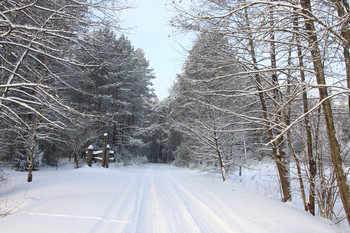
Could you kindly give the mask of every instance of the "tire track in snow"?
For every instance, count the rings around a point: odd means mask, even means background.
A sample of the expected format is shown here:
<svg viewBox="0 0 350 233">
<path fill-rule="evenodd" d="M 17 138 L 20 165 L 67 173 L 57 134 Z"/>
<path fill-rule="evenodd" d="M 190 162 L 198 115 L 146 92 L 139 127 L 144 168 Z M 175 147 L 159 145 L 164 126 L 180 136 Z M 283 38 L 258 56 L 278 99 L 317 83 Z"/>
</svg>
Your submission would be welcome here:
<svg viewBox="0 0 350 233">
<path fill-rule="evenodd" d="M 207 188 L 200 183 L 192 182 L 188 182 L 190 181 L 182 176 L 184 174 L 174 173 L 177 177 L 177 184 L 181 186 L 184 190 L 188 191 L 190 195 L 192 195 L 194 199 L 201 200 L 210 200 L 210 204 L 208 201 L 205 205 L 213 211 L 224 221 L 230 225 L 232 229 L 235 229 L 240 232 L 254 232 L 268 233 L 274 226 L 273 222 L 272 222 L 265 218 L 266 225 L 269 225 L 268 229 L 251 224 L 254 222 L 251 218 L 247 218 L 243 217 L 240 213 L 240 209 L 234 209 L 229 207 L 224 201 L 224 200 L 217 195 L 211 190 Z M 247 200 L 239 198 L 242 200 L 239 202 Z M 185 187 L 190 187 L 190 190 Z M 227 185 L 226 183 L 222 185 Z M 252 211 L 251 209 L 247 211 Z M 234 195 L 234 193 L 231 194 Z"/>
<path fill-rule="evenodd" d="M 142 211 L 145 211 L 146 196 L 146 184 L 149 184 L 150 169 L 147 167 L 146 173 L 145 173 L 143 178 L 141 182 L 139 183 L 137 191 L 138 195 L 136 197 L 135 202 L 136 200 L 134 211 L 133 211 L 135 215 L 132 222 L 133 226 L 133 229 L 129 232 L 139 232 L 140 228 L 140 224 L 143 224 L 144 218 Z"/>
<path fill-rule="evenodd" d="M 88 168 L 72 172 L 67 170 L 65 179 L 55 173 L 48 174 L 57 177 L 53 185 L 47 173 L 38 173 L 48 181 L 43 184 L 34 185 L 29 194 L 32 200 L 17 212 L 3 218 L 1 222 L 1 229 L 5 232 L 57 232 L 76 233 L 80 232 L 91 233 L 109 232 L 118 233 L 167 233 L 174 232 L 178 233 L 221 232 L 333 232 L 326 224 L 313 226 L 314 220 L 306 215 L 296 211 L 289 211 L 274 202 L 267 201 L 245 192 L 235 192 L 227 185 L 187 170 L 165 165 L 150 165 L 141 167 L 116 170 L 101 170 Z M 67 186 L 67 178 L 73 176 Z"/>
<path fill-rule="evenodd" d="M 178 194 L 182 199 L 189 207 L 191 213 L 195 219 L 203 232 L 257 232 L 258 229 L 260 233 L 261 232 L 267 232 L 263 229 L 259 229 L 250 226 L 251 223 L 241 217 L 231 209 L 226 206 L 217 196 L 193 182 L 189 182 L 188 179 L 184 179 L 177 174 L 172 173 L 173 176 L 168 175 L 169 179 L 173 182 L 176 187 L 176 190 L 178 190 Z M 188 187 L 191 187 L 191 191 L 183 185 L 184 182 L 188 184 Z M 208 197 L 210 197 L 210 202 L 204 203 L 204 201 L 209 200 Z M 195 195 L 197 194 L 204 194 L 202 195 Z M 214 203 L 210 205 L 210 203 Z"/>
<path fill-rule="evenodd" d="M 163 169 L 161 166 L 158 170 L 161 174 L 157 174 L 153 177 L 157 177 L 157 182 L 155 186 L 159 197 L 159 204 L 163 216 L 167 216 L 165 221 L 168 228 L 168 232 L 176 232 L 180 233 L 185 232 L 197 233 L 201 232 L 200 228 L 196 223 L 182 199 L 178 195 L 174 188 L 173 183 L 169 182 L 168 175 L 165 173 L 169 171 Z"/>
<path fill-rule="evenodd" d="M 80 219 L 93 220 L 100 221 L 108 223 L 109 222 L 113 223 L 117 223 L 128 224 L 129 222 L 129 221 L 113 219 L 105 219 L 101 217 L 95 216 L 74 215 L 60 214 L 55 214 L 45 213 L 26 211 L 21 211 L 22 214 L 42 216 L 49 217 L 61 218 L 76 219 Z"/>
<path fill-rule="evenodd" d="M 102 232 L 100 233 L 111 232 L 126 232 L 127 228 L 130 228 L 132 223 L 130 220 L 133 209 L 130 205 L 129 200 L 134 200 L 137 194 L 135 191 L 135 187 L 137 187 L 140 182 L 139 177 L 133 175 L 132 180 L 125 180 L 123 187 L 125 187 L 119 193 L 115 193 L 115 195 L 110 203 L 107 207 L 104 214 L 100 218 L 104 220 L 99 222 L 91 229 L 90 233 L 95 233 Z"/>
<path fill-rule="evenodd" d="M 130 188 L 126 191 L 122 191 L 124 192 L 123 198 L 120 198 L 123 205 L 121 206 L 120 207 L 118 211 L 118 215 L 123 216 L 124 219 L 128 219 L 129 224 L 130 225 L 119 228 L 112 232 L 119 233 L 128 233 L 135 232 L 135 223 L 137 220 L 137 215 L 134 215 L 139 212 L 140 208 L 141 198 L 144 194 L 144 193 L 146 178 L 143 174 L 139 174 L 138 176 L 134 177 L 134 182 L 129 185 Z"/>
<path fill-rule="evenodd" d="M 216 232 L 221 232 L 230 233 L 228 232 L 236 233 L 231 227 L 221 220 L 219 216 L 218 216 L 205 204 L 196 198 L 188 191 L 173 178 L 168 175 L 170 181 L 174 184 L 173 189 L 186 207 L 188 212 L 191 216 L 193 220 L 199 227 L 201 232 L 209 232 L 207 233 Z"/>
<path fill-rule="evenodd" d="M 124 179 L 121 184 L 122 190 L 118 190 L 113 188 L 107 189 L 104 193 L 97 189 L 95 193 L 91 193 L 98 198 L 100 198 L 99 203 L 88 203 L 85 205 L 93 205 L 94 208 L 102 213 L 94 215 L 71 214 L 63 214 L 59 209 L 56 213 L 44 212 L 40 212 L 41 206 L 45 206 L 49 203 L 63 202 L 63 200 L 67 199 L 66 195 L 63 196 L 54 200 L 46 201 L 34 207 L 38 211 L 23 211 L 23 214 L 34 215 L 45 217 L 77 219 L 83 224 L 84 221 L 94 222 L 88 232 L 90 233 L 119 232 L 129 232 L 124 230 L 131 227 L 130 217 L 133 211 L 132 206 L 130 208 L 128 202 L 129 198 L 132 200 L 136 199 L 136 194 L 135 189 L 140 181 L 140 177 L 134 176 L 126 176 L 118 177 L 111 172 L 112 178 L 119 179 L 117 178 Z M 82 213 L 82 210 L 79 210 L 77 206 L 76 208 L 78 212 Z M 103 199 L 107 202 L 100 203 Z M 83 201 L 85 196 L 82 196 Z M 104 204 L 102 206 L 98 204 Z M 70 195 L 74 197 L 75 195 Z"/>
<path fill-rule="evenodd" d="M 161 206 L 161 201 L 160 201 L 163 197 L 159 195 L 156 189 L 155 179 L 156 179 L 155 171 L 153 167 L 147 169 L 143 185 L 142 186 L 141 197 L 139 200 L 137 211 L 136 210 L 137 216 L 134 222 L 135 227 L 134 232 L 141 232 L 139 233 L 148 232 L 157 233 L 157 232 L 161 233 L 166 232 L 171 232 L 168 227 L 166 215 L 163 210 Z"/>
<path fill-rule="evenodd" d="M 39 204 L 33 206 L 30 211 L 23 211 L 20 213 L 27 215 L 52 218 L 53 219 L 76 219 L 81 225 L 88 221 L 91 226 L 87 232 L 91 233 L 108 232 L 119 232 L 116 230 L 121 230 L 121 232 L 129 232 L 123 230 L 131 226 L 131 222 L 128 217 L 133 210 L 127 207 L 127 202 L 128 198 L 136 199 L 131 194 L 137 195 L 134 191 L 135 187 L 140 180 L 140 178 L 134 175 L 128 176 L 130 175 L 118 177 L 119 173 L 114 173 L 112 170 L 108 175 L 107 183 L 113 184 L 113 179 L 119 179 L 120 184 L 115 189 L 112 185 L 106 188 L 102 185 L 95 186 L 90 184 L 82 190 L 86 191 L 87 193 L 78 192 L 73 194 L 69 192 L 60 194 L 53 199 L 42 200 Z M 74 211 L 66 211 L 66 206 L 65 199 L 77 199 L 78 204 L 74 206 L 67 206 L 67 208 Z M 96 214 L 84 215 L 85 211 L 90 212 L 91 208 L 96 209 Z M 85 200 L 91 200 L 92 195 L 97 201 L 95 202 L 88 202 Z M 76 186 L 84 186 L 88 184 L 80 183 Z M 103 178 L 98 176 L 102 174 L 97 174 L 97 180 Z M 120 191 L 120 186 L 124 188 Z"/>
<path fill-rule="evenodd" d="M 181 185 L 191 187 L 192 190 L 195 190 L 195 192 L 191 192 L 196 198 L 201 199 L 209 197 L 215 203 L 220 203 L 216 206 L 221 206 L 223 212 L 228 214 L 222 216 L 227 219 L 231 218 L 235 219 L 242 227 L 242 232 L 246 232 L 248 229 L 248 232 L 264 232 L 268 233 L 276 227 L 276 222 L 283 220 L 291 221 L 299 219 L 303 217 L 300 213 L 294 214 L 295 215 L 283 216 L 273 213 L 269 213 L 266 215 L 262 215 L 256 216 L 253 209 L 247 209 L 246 207 L 242 208 L 242 201 L 247 201 L 249 198 L 244 198 L 237 196 L 239 198 L 238 202 L 239 208 L 235 209 L 229 207 L 224 203 L 224 199 L 219 198 L 212 190 L 208 189 L 197 183 L 189 182 L 188 179 L 184 178 L 181 173 L 174 173 L 173 175 L 179 176 L 177 180 L 181 180 Z M 260 208 L 264 208 L 262 203 L 256 203 Z M 251 200 L 249 201 L 255 202 L 255 200 Z M 243 213 L 239 212 L 242 211 Z"/>
<path fill-rule="evenodd" d="M 145 171 L 143 180 L 138 188 L 139 195 L 136 199 L 138 200 L 134 212 L 136 215 L 133 221 L 133 230 L 127 232 L 132 232 L 141 233 L 146 232 L 159 233 L 174 232 L 181 233 L 185 232 L 198 233 L 201 231 L 189 212 L 186 206 L 183 202 L 181 198 L 177 196 L 172 184 L 169 184 L 169 180 L 162 178 L 164 175 L 160 168 L 152 166 Z"/>
<path fill-rule="evenodd" d="M 150 210 L 150 216 L 152 217 L 152 221 L 147 221 L 147 222 L 149 226 L 149 232 L 158 232 L 160 233 L 165 232 L 169 232 L 169 230 L 166 218 L 166 213 L 164 213 L 162 206 L 161 208 L 162 203 L 160 200 L 163 198 L 156 190 L 155 180 L 156 176 L 154 169 L 152 169 L 152 174 L 151 181 L 148 192 L 148 200 L 146 204 L 146 209 Z"/>
</svg>

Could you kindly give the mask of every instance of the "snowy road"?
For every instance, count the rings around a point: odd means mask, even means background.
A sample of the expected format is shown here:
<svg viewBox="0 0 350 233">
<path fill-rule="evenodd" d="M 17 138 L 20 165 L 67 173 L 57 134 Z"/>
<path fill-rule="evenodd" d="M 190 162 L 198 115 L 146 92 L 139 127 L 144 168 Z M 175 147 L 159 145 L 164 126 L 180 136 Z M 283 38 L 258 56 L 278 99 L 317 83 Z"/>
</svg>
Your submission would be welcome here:
<svg viewBox="0 0 350 233">
<path fill-rule="evenodd" d="M 205 175 L 198 172 L 166 165 L 148 165 L 141 167 L 104 169 L 95 167 L 91 168 L 87 167 L 75 170 L 51 170 L 35 172 L 33 184 L 26 184 L 22 191 L 25 202 L 11 214 L 0 219 L 0 232 L 5 233 L 39 232 L 52 233 L 56 232 L 73 233 L 115 233 L 119 232 L 128 233 L 165 233 L 169 232 L 188 233 L 204 232 L 213 233 L 238 232 L 236 233 L 252 232 L 294 232 L 338 232 L 336 228 L 332 227 L 301 211 L 280 202 L 264 198 L 256 194 L 248 192 L 231 183 L 225 184 L 221 182 L 219 177 Z"/>
</svg>

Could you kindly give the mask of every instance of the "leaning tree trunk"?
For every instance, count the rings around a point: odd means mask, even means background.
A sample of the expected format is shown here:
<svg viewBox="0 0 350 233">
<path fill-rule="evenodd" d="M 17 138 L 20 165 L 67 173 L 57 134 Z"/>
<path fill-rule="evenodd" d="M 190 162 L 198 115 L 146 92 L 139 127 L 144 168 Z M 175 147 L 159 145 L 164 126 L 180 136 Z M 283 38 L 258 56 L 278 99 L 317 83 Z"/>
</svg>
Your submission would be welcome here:
<svg viewBox="0 0 350 233">
<path fill-rule="evenodd" d="M 217 135 L 215 130 L 214 132 L 214 136 L 215 146 L 216 152 L 218 156 L 218 159 L 221 171 L 223 182 L 227 182 L 226 175 L 226 171 L 223 163 L 221 154 L 219 145 Z"/>
<path fill-rule="evenodd" d="M 282 202 L 286 202 L 291 200 L 290 183 L 289 175 L 286 162 L 285 154 L 283 148 L 283 142 L 281 145 L 277 145 L 277 143 L 273 141 L 274 137 L 272 128 L 272 124 L 269 118 L 268 113 L 263 87 L 259 74 L 256 74 L 254 78 L 256 85 L 257 90 L 263 113 L 264 123 L 266 127 L 269 140 L 272 141 L 271 145 L 273 154 L 276 164 L 278 172 L 280 182 L 282 190 Z M 252 58 L 253 64 L 256 70 L 258 70 L 257 61 L 253 39 L 253 37 L 248 29 L 248 49 L 250 54 Z M 250 22 L 247 10 L 245 8 L 245 18 L 247 22 L 247 27 L 250 28 Z"/>
<path fill-rule="evenodd" d="M 350 225 L 350 195 L 349 186 L 344 168 L 344 164 L 340 152 L 340 147 L 336 135 L 332 110 L 326 85 L 323 64 L 321 58 L 321 54 L 318 45 L 318 41 L 315 29 L 314 22 L 312 19 L 311 6 L 310 0 L 302 0 L 301 5 L 303 8 L 303 14 L 305 21 L 305 25 L 309 46 L 313 60 L 314 69 L 317 81 L 320 86 L 319 89 L 320 100 L 322 103 L 323 111 L 326 123 L 326 127 L 332 160 L 333 165 L 336 176 L 341 198 L 348 222 Z"/>
<path fill-rule="evenodd" d="M 276 164 L 281 185 L 282 191 L 282 202 L 286 202 L 291 200 L 290 181 L 286 161 L 284 155 L 282 147 L 279 154 L 278 147 L 275 142 L 272 142 L 271 145 L 273 154 Z M 269 118 L 264 94 L 263 87 L 259 74 L 257 74 L 254 78 L 260 101 L 261 105 L 266 128 L 267 128 L 267 133 L 270 141 L 273 141 L 274 138 L 270 119 Z M 257 65 L 257 60 L 255 52 L 255 49 L 252 36 L 248 29 L 248 44 L 249 48 L 248 49 L 250 54 L 252 58 L 253 64 L 256 70 L 258 70 Z M 245 16 L 247 23 L 247 27 L 250 27 L 248 13 L 245 8 Z"/>
</svg>

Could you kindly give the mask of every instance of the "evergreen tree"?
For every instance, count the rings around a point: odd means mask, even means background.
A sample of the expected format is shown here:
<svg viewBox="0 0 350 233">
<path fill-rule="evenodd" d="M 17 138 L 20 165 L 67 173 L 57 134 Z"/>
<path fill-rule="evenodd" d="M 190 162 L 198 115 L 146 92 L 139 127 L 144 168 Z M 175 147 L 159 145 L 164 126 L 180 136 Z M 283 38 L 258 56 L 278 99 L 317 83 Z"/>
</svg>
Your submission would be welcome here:
<svg viewBox="0 0 350 233">
<path fill-rule="evenodd" d="M 66 95 L 70 98 L 72 104 L 76 106 L 79 110 L 93 117 L 84 121 L 85 125 L 80 130 L 86 131 L 85 137 L 90 138 L 97 147 L 101 144 L 100 139 L 96 138 L 91 134 L 100 135 L 104 133 L 108 133 L 110 143 L 119 153 L 126 154 L 125 158 L 143 154 L 142 148 L 146 145 L 143 139 L 143 132 L 145 127 L 148 127 L 147 120 L 147 112 L 154 97 L 151 81 L 154 77 L 153 71 L 149 68 L 149 64 L 142 50 L 140 49 L 135 50 L 130 41 L 122 34 L 119 38 L 108 28 L 104 28 L 93 32 L 84 47 L 79 49 L 78 56 L 87 63 L 101 65 L 84 68 L 83 72 L 77 69 L 75 74 L 76 82 L 70 84 L 76 87 L 77 92 L 72 92 L 68 89 L 64 90 Z M 91 133 L 87 130 L 83 129 L 89 127 Z"/>
</svg>

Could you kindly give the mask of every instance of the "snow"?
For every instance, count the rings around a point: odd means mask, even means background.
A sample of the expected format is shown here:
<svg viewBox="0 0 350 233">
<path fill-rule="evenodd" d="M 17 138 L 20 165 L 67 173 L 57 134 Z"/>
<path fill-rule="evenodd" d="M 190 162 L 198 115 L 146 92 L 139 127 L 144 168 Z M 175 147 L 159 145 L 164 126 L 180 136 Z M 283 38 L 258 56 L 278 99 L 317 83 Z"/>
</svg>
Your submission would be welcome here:
<svg viewBox="0 0 350 233">
<path fill-rule="evenodd" d="M 96 150 L 98 151 L 93 151 L 93 155 L 96 155 L 104 153 L 103 152 L 103 150 Z"/>
<path fill-rule="evenodd" d="M 118 168 L 114 167 L 107 169 L 95 166 L 76 169 L 44 170 L 35 172 L 33 182 L 26 183 L 26 173 L 22 173 L 8 170 L 9 179 L 6 184 L 7 188 L 0 193 L 0 202 L 1 212 L 10 211 L 10 213 L 0 219 L 0 228 L 2 233 L 60 232 L 73 233 L 123 232 L 127 233 L 136 232 L 177 232 L 181 233 L 186 232 L 194 233 L 199 232 L 236 232 L 240 233 L 249 232 L 282 232 L 286 233 L 305 232 L 350 232 L 348 229 L 339 229 L 325 220 L 315 217 L 288 204 L 268 198 L 247 190 L 243 188 L 240 182 L 233 182 L 223 183 L 221 177 L 189 169 L 179 168 L 169 165 L 148 164 L 143 166 L 123 167 Z"/>
</svg>

